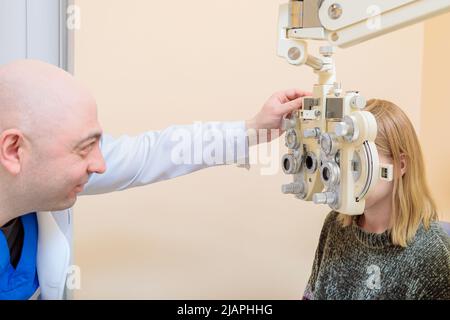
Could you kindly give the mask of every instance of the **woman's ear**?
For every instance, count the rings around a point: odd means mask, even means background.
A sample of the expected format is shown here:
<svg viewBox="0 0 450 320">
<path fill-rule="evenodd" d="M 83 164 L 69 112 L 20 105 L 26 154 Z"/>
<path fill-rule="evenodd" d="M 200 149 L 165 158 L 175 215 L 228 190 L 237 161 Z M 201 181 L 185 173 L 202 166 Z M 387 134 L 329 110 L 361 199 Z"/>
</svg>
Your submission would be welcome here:
<svg viewBox="0 0 450 320">
<path fill-rule="evenodd" d="M 400 171 L 402 176 L 404 175 L 407 169 L 406 156 L 406 155 L 402 153 L 401 155 L 400 153 Z"/>
<path fill-rule="evenodd" d="M 19 174 L 21 169 L 21 149 L 23 141 L 23 136 L 20 130 L 14 129 L 9 129 L 4 131 L 0 135 L 0 163 L 4 168 L 8 172 L 13 175 Z"/>
</svg>

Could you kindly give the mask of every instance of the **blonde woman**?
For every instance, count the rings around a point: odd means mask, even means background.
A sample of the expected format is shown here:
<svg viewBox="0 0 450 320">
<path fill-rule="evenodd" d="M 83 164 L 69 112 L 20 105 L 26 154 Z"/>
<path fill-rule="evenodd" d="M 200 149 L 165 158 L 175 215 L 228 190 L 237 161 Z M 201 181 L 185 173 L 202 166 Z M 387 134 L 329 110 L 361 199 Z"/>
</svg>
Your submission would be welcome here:
<svg viewBox="0 0 450 320">
<path fill-rule="evenodd" d="M 325 221 L 316 252 L 311 275 L 304 294 L 304 299 L 450 299 L 450 239 L 439 225 L 436 207 L 426 183 L 424 161 L 417 136 L 411 123 L 403 111 L 393 103 L 382 100 L 369 100 L 365 110 L 372 112 L 378 123 L 378 133 L 376 143 L 381 162 L 394 164 L 394 178 L 392 182 L 380 181 L 367 197 L 364 214 L 357 216 L 351 216 L 330 212 Z"/>
</svg>

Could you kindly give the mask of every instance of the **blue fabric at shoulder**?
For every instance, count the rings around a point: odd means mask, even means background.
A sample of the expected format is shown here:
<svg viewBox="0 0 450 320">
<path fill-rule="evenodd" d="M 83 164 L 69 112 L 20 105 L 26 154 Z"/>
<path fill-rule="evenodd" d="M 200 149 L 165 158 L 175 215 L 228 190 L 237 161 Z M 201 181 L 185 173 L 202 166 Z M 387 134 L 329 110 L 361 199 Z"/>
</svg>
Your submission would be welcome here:
<svg viewBox="0 0 450 320">
<path fill-rule="evenodd" d="M 0 300 L 16 300 L 27 299 L 31 297 L 39 287 L 36 265 L 38 234 L 38 229 L 36 213 L 31 213 L 21 217 L 24 230 L 24 240 L 20 259 L 16 269 L 10 264 L 10 257 L 9 250 L 6 239 L 1 231 L 0 233 Z"/>
</svg>

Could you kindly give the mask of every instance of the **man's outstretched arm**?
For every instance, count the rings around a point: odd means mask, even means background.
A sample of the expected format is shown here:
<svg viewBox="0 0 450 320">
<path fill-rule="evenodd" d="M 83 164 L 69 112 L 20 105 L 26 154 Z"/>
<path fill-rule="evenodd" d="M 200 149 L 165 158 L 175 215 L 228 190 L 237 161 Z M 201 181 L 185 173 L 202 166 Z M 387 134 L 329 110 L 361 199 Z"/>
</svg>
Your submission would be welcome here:
<svg viewBox="0 0 450 320">
<path fill-rule="evenodd" d="M 104 135 L 101 142 L 101 150 L 106 162 L 106 172 L 102 174 L 93 174 L 86 185 L 82 194 L 98 194 L 127 189 L 177 177 L 208 167 L 232 163 L 243 164 L 248 162 L 248 141 L 247 130 L 254 130 L 267 129 L 269 133 L 268 140 L 271 141 L 270 129 L 281 130 L 282 119 L 284 115 L 301 107 L 301 98 L 308 93 L 298 90 L 292 89 L 278 92 L 271 96 L 254 118 L 247 121 L 195 123 L 191 125 L 173 126 L 161 131 L 149 131 L 134 137 L 125 135 L 118 138 L 114 138 L 108 135 Z"/>
</svg>

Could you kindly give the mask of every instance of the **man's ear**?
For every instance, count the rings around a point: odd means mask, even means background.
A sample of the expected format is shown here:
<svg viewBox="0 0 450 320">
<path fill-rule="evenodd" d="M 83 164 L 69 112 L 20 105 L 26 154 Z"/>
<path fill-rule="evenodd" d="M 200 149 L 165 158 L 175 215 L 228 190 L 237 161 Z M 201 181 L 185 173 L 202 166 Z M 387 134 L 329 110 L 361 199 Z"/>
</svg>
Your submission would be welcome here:
<svg viewBox="0 0 450 320">
<path fill-rule="evenodd" d="M 400 153 L 400 171 L 402 176 L 404 175 L 407 169 L 406 155 L 402 153 L 401 155 Z"/>
<path fill-rule="evenodd" d="M 0 135 L 0 164 L 9 172 L 13 175 L 20 174 L 22 157 L 21 150 L 23 146 L 23 135 L 21 131 L 17 129 L 9 129 L 4 131 Z"/>
</svg>

